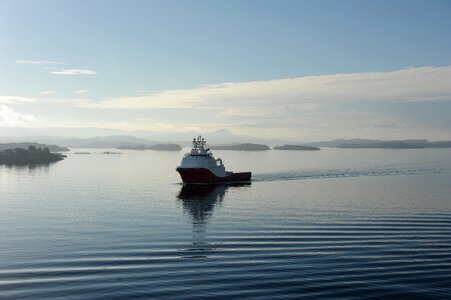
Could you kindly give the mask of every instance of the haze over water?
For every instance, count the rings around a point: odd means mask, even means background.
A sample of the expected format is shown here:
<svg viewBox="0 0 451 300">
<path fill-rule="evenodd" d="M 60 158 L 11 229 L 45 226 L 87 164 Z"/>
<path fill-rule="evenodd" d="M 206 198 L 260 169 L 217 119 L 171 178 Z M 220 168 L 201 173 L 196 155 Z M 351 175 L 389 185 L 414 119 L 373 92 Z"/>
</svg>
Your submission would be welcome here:
<svg viewBox="0 0 451 300">
<path fill-rule="evenodd" d="M 451 0 L 343 1 L 319 0 L 229 0 L 225 1 L 109 0 L 73 1 L 43 0 L 0 0 L 0 143 L 35 142 L 72 148 L 66 159 L 49 165 L 21 166 L 0 166 L 0 299 L 222 299 L 362 299 L 449 299 L 451 294 L 451 152 L 451 144 Z M 429 149 L 348 149 L 324 148 L 319 151 L 269 151 L 257 152 L 213 151 L 216 158 L 222 158 L 228 171 L 253 171 L 252 184 L 228 186 L 183 186 L 176 170 L 184 152 L 109 150 L 123 154 L 100 154 L 107 149 L 72 149 L 87 147 L 148 147 L 170 142 L 185 145 L 201 133 L 213 147 L 235 143 L 253 143 L 291 148 L 320 141 L 322 146 L 384 148 L 424 147 Z M 34 149 L 0 152 L 0 162 L 59 159 L 56 155 Z"/>
<path fill-rule="evenodd" d="M 254 179 L 251 185 L 188 188 L 183 186 L 175 170 L 184 152 L 124 151 L 119 155 L 102 155 L 99 150 L 92 150 L 90 155 L 69 154 L 65 160 L 48 166 L 16 167 L 0 166 L 0 298 L 12 299 L 35 298 L 158 298 L 195 299 L 224 297 L 231 298 L 345 298 L 374 298 L 437 299 L 449 297 L 451 277 L 451 150 L 446 149 L 372 150 L 324 149 L 320 151 L 276 151 L 256 152 L 214 151 L 215 157 L 221 157 L 229 170 L 253 172 Z"/>
</svg>

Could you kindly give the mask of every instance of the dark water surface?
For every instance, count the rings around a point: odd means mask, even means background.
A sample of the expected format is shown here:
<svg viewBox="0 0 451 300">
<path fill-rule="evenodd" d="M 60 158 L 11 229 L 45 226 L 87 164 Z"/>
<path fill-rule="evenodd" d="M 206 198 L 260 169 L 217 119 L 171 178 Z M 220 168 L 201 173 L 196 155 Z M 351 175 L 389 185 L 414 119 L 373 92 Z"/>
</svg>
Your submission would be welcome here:
<svg viewBox="0 0 451 300">
<path fill-rule="evenodd" d="M 368 150 L 324 149 L 316 152 L 274 151 L 258 153 L 215 151 L 215 155 L 222 158 L 230 170 L 254 172 L 252 185 L 185 188 L 174 169 L 184 152 L 125 151 L 120 155 L 105 155 L 96 150 L 90 155 L 69 154 L 66 160 L 47 166 L 23 167 L 0 166 L 0 298 L 10 299 L 77 298 L 122 298 L 126 297 L 159 299 L 246 298 L 267 299 L 358 298 L 450 299 L 451 289 L 451 149 Z"/>
</svg>

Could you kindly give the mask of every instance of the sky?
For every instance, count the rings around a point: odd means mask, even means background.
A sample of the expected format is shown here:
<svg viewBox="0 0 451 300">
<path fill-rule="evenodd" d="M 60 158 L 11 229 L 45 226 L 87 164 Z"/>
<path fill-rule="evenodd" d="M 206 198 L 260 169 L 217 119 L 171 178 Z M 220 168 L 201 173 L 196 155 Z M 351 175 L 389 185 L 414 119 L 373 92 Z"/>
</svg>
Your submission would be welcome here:
<svg viewBox="0 0 451 300">
<path fill-rule="evenodd" d="M 93 128 L 116 129 L 126 132 L 207 132 L 225 129 L 237 134 L 302 141 L 314 141 L 337 138 L 365 138 L 386 139 L 427 138 L 431 140 L 451 140 L 451 1 L 287 1 L 228 1 L 97 1 L 47 1 L 0 0 L 0 127 L 13 130 L 19 128 L 42 129 L 43 134 L 50 128 Z"/>
</svg>

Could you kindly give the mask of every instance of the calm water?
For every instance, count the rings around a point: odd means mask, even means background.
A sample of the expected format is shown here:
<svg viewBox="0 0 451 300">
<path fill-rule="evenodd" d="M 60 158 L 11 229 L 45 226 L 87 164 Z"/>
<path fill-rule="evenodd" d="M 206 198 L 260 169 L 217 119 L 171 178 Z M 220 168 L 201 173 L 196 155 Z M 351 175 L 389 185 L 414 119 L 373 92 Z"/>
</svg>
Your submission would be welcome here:
<svg viewBox="0 0 451 300">
<path fill-rule="evenodd" d="M 274 151 L 259 153 L 215 151 L 215 155 L 222 158 L 229 170 L 253 171 L 255 179 L 251 185 L 190 188 L 182 186 L 174 169 L 184 152 L 122 151 L 122 155 L 104 155 L 94 149 L 90 155 L 69 154 L 66 160 L 48 166 L 26 167 L 0 167 L 0 298 L 81 298 L 150 298 L 195 299 L 224 297 L 265 299 L 366 298 L 445 299 L 451 296 L 451 149 L 389 150 L 354 150 L 324 149 L 317 152 Z"/>
</svg>

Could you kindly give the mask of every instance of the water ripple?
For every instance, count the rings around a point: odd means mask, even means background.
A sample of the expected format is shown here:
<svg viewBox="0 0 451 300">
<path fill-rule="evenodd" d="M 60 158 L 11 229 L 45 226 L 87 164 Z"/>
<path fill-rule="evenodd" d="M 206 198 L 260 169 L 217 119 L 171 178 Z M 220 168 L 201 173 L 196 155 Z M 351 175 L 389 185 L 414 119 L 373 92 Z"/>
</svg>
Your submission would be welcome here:
<svg viewBox="0 0 451 300">
<path fill-rule="evenodd" d="M 414 175 L 427 174 L 439 174 L 449 170 L 449 168 L 442 165 L 429 165 L 425 166 L 376 166 L 367 168 L 343 169 L 317 170 L 295 170 L 280 172 L 254 174 L 252 180 L 255 182 L 278 181 L 300 180 L 309 179 L 347 178 L 351 177 L 372 176 Z"/>
<path fill-rule="evenodd" d="M 228 297 L 278 298 L 281 294 L 285 298 L 307 297 L 344 298 L 381 298 L 385 297 L 408 298 L 444 298 L 448 295 L 451 278 L 451 220 L 447 214 L 440 216 L 406 216 L 401 218 L 384 216 L 352 219 L 347 223 L 312 224 L 283 227 L 258 227 L 251 229 L 216 228 L 199 246 L 182 241 L 177 242 L 168 238 L 153 244 L 129 244 L 121 248 L 90 249 L 57 258 L 39 259 L 2 268 L 0 272 L 0 294 L 7 298 L 83 297 L 92 293 L 99 297 L 118 298 L 132 296 L 136 298 L 204 298 Z"/>
</svg>

